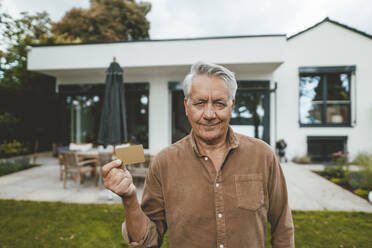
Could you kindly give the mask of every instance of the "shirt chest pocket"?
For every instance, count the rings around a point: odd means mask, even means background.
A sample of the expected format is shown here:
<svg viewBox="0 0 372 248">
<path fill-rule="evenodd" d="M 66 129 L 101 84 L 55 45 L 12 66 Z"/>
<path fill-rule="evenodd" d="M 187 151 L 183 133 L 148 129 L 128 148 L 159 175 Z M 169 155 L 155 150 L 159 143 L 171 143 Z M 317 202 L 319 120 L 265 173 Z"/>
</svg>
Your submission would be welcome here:
<svg viewBox="0 0 372 248">
<path fill-rule="evenodd" d="M 264 197 L 263 178 L 261 174 L 248 174 L 244 175 L 235 175 L 234 178 L 236 194 L 237 206 L 241 208 L 254 211 L 261 207 L 264 203 Z"/>
</svg>

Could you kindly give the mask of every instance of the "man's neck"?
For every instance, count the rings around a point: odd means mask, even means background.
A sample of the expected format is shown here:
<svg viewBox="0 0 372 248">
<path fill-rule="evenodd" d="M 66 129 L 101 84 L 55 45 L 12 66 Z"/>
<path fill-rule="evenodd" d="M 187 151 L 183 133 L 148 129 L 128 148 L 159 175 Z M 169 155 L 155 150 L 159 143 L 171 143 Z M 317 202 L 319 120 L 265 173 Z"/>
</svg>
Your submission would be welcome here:
<svg viewBox="0 0 372 248">
<path fill-rule="evenodd" d="M 215 153 L 218 152 L 220 152 L 225 153 L 228 148 L 229 143 L 227 139 L 228 133 L 227 131 L 226 134 L 216 140 L 211 142 L 209 141 L 205 141 L 202 139 L 196 136 L 194 136 L 196 144 L 197 144 L 199 152 L 208 156 L 210 156 Z"/>
</svg>

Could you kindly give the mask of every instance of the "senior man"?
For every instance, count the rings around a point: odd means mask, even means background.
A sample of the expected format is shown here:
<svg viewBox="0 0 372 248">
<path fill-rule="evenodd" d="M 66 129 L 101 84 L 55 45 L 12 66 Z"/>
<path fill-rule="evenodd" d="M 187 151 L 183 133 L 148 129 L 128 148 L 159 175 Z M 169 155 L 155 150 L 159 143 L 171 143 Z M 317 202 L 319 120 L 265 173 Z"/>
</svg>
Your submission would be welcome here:
<svg viewBox="0 0 372 248">
<path fill-rule="evenodd" d="M 113 161 L 103 167 L 104 186 L 121 196 L 126 213 L 126 220 L 122 226 L 123 237 L 134 247 L 160 247 L 164 234 L 168 229 L 171 247 L 230 248 L 243 248 L 247 247 L 258 248 L 265 247 L 265 233 L 267 221 L 271 224 L 271 242 L 274 248 L 294 247 L 294 231 L 291 213 L 289 206 L 285 179 L 276 157 L 271 148 L 261 140 L 234 133 L 229 124 L 235 101 L 237 85 L 234 73 L 219 65 L 199 62 L 191 66 L 191 71 L 185 78 L 183 87 L 185 96 L 184 103 L 187 116 L 192 128 L 189 135 L 158 153 L 151 164 L 146 179 L 141 206 L 138 202 L 136 190 L 129 172 L 120 167 L 121 161 Z"/>
</svg>

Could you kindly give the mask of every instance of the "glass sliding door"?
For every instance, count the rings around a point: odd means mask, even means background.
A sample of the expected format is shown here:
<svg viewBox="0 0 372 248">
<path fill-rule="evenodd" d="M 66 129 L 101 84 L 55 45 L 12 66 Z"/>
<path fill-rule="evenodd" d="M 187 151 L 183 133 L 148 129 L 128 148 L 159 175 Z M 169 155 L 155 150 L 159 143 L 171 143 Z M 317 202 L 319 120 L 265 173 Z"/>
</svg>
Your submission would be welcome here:
<svg viewBox="0 0 372 248">
<path fill-rule="evenodd" d="M 71 142 L 87 142 L 97 144 L 97 138 L 99 130 L 100 119 L 105 88 L 105 84 L 77 84 L 73 85 L 59 85 L 59 91 L 58 132 L 60 143 L 67 144 Z M 142 144 L 144 148 L 148 148 L 148 127 L 149 83 L 124 83 L 125 95 L 127 119 L 128 135 L 129 142 L 135 144 Z"/>
<path fill-rule="evenodd" d="M 268 143 L 270 142 L 270 100 L 269 81 L 242 81 L 238 83 L 238 89 L 236 95 L 236 100 L 231 119 L 230 124 L 235 132 L 244 134 L 248 136 L 255 137 L 263 140 Z M 191 128 L 186 116 L 183 102 L 184 96 L 181 83 L 169 83 L 169 90 L 171 91 L 172 101 L 172 143 L 176 142 L 188 134 Z"/>
<path fill-rule="evenodd" d="M 245 135 L 263 140 L 269 144 L 270 142 L 270 100 L 269 81 L 240 81 L 238 84 L 238 90 L 236 94 L 235 106 L 231 118 L 230 123 L 234 131 Z"/>
<path fill-rule="evenodd" d="M 184 95 L 182 90 L 173 90 L 172 93 L 172 143 L 173 143 L 179 140 L 189 134 L 191 127 L 185 113 L 184 100 Z"/>
<path fill-rule="evenodd" d="M 97 123 L 95 123 L 95 116 L 99 115 L 99 110 L 101 106 L 101 99 L 99 95 L 77 95 L 73 96 L 66 96 L 66 102 L 70 111 L 70 142 L 79 143 L 94 142 L 96 137 Z"/>
</svg>

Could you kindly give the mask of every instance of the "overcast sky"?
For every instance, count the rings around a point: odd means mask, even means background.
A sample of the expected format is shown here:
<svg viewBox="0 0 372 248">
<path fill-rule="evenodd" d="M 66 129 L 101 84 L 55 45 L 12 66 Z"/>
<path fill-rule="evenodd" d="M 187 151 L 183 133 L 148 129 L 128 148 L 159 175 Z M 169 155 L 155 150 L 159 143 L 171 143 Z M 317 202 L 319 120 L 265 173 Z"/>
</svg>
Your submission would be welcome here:
<svg viewBox="0 0 372 248">
<path fill-rule="evenodd" d="M 291 35 L 307 28 L 322 20 L 327 16 L 334 20 L 368 33 L 372 35 L 372 0 L 248 0 L 149 0 L 152 4 L 152 11 L 147 15 L 151 24 L 150 33 L 151 39 L 182 38 L 217 36 L 268 34 L 284 34 Z M 33 13 L 46 10 L 54 21 L 58 21 L 63 17 L 64 13 L 74 7 L 89 8 L 89 0 L 0 0 L 3 9 L 13 16 L 17 16 L 19 12 L 26 11 Z"/>
</svg>

